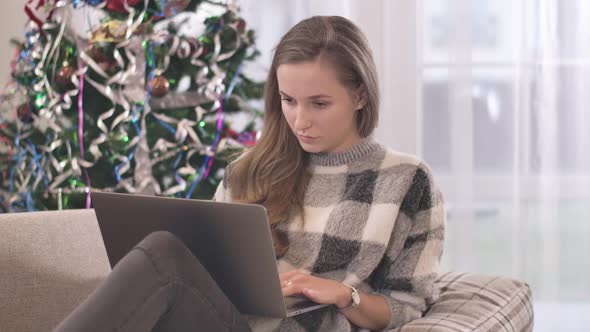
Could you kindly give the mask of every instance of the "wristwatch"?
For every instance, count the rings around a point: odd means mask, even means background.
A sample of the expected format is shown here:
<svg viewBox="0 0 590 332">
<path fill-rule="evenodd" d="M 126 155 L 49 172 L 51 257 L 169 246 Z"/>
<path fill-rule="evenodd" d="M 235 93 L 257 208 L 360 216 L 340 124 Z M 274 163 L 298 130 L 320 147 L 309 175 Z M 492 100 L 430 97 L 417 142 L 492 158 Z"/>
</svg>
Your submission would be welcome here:
<svg viewBox="0 0 590 332">
<path fill-rule="evenodd" d="M 344 285 L 351 289 L 351 298 L 352 300 L 350 305 L 346 307 L 342 308 L 343 309 L 351 308 L 355 308 L 359 306 L 360 304 L 361 298 L 360 300 L 360 295 L 356 288 L 352 286 L 345 283 L 342 284 Z"/>
</svg>

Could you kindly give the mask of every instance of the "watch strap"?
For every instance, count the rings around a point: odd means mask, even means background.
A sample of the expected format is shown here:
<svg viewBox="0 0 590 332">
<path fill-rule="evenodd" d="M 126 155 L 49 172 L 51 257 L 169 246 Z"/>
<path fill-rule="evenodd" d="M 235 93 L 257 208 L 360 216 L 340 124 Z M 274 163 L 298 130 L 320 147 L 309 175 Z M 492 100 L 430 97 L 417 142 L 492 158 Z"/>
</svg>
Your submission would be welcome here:
<svg viewBox="0 0 590 332">
<path fill-rule="evenodd" d="M 360 304 L 360 295 L 357 289 L 354 287 L 345 283 L 342 284 L 344 285 L 351 289 L 351 304 L 348 306 L 340 309 L 357 308 Z"/>
</svg>

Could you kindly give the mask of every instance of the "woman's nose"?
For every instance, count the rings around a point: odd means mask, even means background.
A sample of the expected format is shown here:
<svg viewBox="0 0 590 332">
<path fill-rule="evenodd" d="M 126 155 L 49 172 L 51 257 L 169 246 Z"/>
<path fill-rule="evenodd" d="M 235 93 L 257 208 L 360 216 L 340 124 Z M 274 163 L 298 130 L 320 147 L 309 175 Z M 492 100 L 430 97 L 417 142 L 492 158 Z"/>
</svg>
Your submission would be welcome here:
<svg viewBox="0 0 590 332">
<path fill-rule="evenodd" d="M 303 130 L 307 129 L 312 126 L 311 125 L 311 120 L 307 111 L 301 107 L 300 107 L 296 110 L 296 114 L 294 126 L 296 130 Z"/>
</svg>

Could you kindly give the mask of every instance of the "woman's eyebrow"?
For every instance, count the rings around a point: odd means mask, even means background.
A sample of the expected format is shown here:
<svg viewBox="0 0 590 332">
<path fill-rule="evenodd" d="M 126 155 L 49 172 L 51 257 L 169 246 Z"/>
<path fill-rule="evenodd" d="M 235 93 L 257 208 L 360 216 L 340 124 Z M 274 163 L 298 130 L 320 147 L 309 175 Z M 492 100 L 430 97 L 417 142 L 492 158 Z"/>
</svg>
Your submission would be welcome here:
<svg viewBox="0 0 590 332">
<path fill-rule="evenodd" d="M 318 99 L 327 98 L 331 98 L 331 96 L 324 94 L 320 94 L 318 95 L 314 95 L 307 98 L 310 99 Z"/>
<path fill-rule="evenodd" d="M 331 96 L 330 95 L 322 94 L 317 94 L 319 95 L 314 95 L 306 98 L 312 100 L 326 98 L 331 98 Z M 281 90 L 279 90 L 279 93 L 285 97 L 295 99 L 283 91 Z"/>
<path fill-rule="evenodd" d="M 279 90 L 279 93 L 285 97 L 292 98 L 294 97 L 292 97 L 286 93 L 281 90 Z"/>
</svg>

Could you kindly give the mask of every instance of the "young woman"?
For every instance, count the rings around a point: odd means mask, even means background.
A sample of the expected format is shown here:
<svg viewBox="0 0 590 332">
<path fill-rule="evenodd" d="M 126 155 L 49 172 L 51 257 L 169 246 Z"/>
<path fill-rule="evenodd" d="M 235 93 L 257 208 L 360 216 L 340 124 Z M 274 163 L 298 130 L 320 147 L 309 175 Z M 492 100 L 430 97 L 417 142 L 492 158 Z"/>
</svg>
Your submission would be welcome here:
<svg viewBox="0 0 590 332">
<path fill-rule="evenodd" d="M 164 331 L 203 330 L 351 331 L 359 328 L 374 330 L 392 329 L 420 317 L 437 295 L 432 283 L 437 275 L 443 245 L 445 214 L 442 196 L 434 186 L 429 168 L 415 157 L 386 149 L 374 140 L 372 133 L 377 123 L 379 104 L 377 77 L 370 49 L 361 31 L 347 19 L 339 17 L 312 17 L 297 24 L 284 36 L 276 47 L 265 89 L 265 115 L 262 135 L 256 145 L 228 167 L 224 180 L 215 194 L 214 200 L 263 204 L 268 210 L 284 296 L 302 295 L 315 302 L 332 305 L 321 309 L 283 320 L 242 316 L 219 289 L 207 272 L 182 244 L 169 233 L 154 233 L 144 240 L 121 261 L 103 285 L 58 327 L 58 331 L 118 329 L 127 331 L 152 330 Z"/>
</svg>

